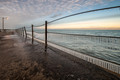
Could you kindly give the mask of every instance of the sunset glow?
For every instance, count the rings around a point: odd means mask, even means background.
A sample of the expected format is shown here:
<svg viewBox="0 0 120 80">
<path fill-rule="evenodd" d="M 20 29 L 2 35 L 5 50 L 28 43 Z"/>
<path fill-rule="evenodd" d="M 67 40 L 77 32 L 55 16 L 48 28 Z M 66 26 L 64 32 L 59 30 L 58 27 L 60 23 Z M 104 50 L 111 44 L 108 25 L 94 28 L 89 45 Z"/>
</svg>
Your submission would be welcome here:
<svg viewBox="0 0 120 80">
<path fill-rule="evenodd" d="M 83 29 L 94 30 L 120 30 L 120 21 L 119 23 L 120 19 L 113 19 L 115 20 L 110 19 L 108 20 L 99 20 L 89 21 L 77 22 L 69 23 L 59 24 L 53 25 L 49 25 L 48 29 L 82 29 L 85 30 Z"/>
</svg>

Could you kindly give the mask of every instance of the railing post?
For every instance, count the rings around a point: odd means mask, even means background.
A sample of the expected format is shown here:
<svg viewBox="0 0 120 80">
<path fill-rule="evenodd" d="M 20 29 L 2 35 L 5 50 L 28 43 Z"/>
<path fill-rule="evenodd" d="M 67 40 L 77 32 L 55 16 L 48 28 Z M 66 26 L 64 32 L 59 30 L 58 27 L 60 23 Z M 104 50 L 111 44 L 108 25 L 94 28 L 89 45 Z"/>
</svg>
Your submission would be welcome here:
<svg viewBox="0 0 120 80">
<path fill-rule="evenodd" d="M 47 21 L 45 21 L 45 53 L 47 50 Z"/>
<path fill-rule="evenodd" d="M 19 29 L 19 35 L 21 35 L 20 28 Z"/>
<path fill-rule="evenodd" d="M 22 37 L 22 28 L 20 28 L 20 31 Z"/>
<path fill-rule="evenodd" d="M 23 36 L 24 38 L 24 27 L 22 27 Z"/>
<path fill-rule="evenodd" d="M 25 36 L 27 39 L 27 34 L 26 29 L 24 26 Z"/>
<path fill-rule="evenodd" d="M 19 35 L 21 35 L 20 28 L 19 29 Z"/>
<path fill-rule="evenodd" d="M 2 23 L 3 33 L 4 31 L 4 16 L 2 19 Z"/>
<path fill-rule="evenodd" d="M 32 45 L 34 41 L 34 35 L 33 24 L 32 24 L 31 28 L 32 26 Z"/>
</svg>

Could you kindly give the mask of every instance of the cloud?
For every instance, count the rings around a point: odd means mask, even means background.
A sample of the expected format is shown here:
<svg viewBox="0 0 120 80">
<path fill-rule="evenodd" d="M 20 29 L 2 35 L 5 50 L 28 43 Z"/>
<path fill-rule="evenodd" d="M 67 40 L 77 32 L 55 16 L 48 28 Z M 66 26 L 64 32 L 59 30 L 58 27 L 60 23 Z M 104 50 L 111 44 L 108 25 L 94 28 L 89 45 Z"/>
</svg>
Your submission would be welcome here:
<svg viewBox="0 0 120 80">
<path fill-rule="evenodd" d="M 102 4 L 106 1 L 108 2 L 113 0 L 0 0 L 0 16 L 8 16 L 9 18 L 9 19 L 6 24 L 10 26 L 10 27 L 14 27 L 19 25 L 21 24 L 25 24 L 25 22 L 31 21 L 39 18 L 43 18 L 47 16 L 50 16 L 50 14 L 52 18 L 58 17 L 62 15 L 62 13 L 66 13 L 74 10 L 84 8 L 82 7 L 93 6 L 96 4 Z"/>
<path fill-rule="evenodd" d="M 0 2 L 10 2 L 12 0 L 0 0 Z"/>
<path fill-rule="evenodd" d="M 55 18 L 62 15 L 62 13 L 57 13 L 59 14 L 53 14 L 55 15 L 51 16 L 51 18 Z"/>
</svg>

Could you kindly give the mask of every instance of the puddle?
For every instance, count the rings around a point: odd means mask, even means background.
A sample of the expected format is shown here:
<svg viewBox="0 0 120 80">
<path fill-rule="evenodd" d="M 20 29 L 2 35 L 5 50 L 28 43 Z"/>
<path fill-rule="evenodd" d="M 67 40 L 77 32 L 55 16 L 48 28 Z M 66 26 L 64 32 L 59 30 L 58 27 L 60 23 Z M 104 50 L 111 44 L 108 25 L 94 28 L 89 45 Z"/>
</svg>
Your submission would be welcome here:
<svg viewBox="0 0 120 80">
<path fill-rule="evenodd" d="M 16 35 L 6 35 L 5 37 L 4 35 L 4 39 L 8 39 L 15 38 L 18 36 Z"/>
</svg>

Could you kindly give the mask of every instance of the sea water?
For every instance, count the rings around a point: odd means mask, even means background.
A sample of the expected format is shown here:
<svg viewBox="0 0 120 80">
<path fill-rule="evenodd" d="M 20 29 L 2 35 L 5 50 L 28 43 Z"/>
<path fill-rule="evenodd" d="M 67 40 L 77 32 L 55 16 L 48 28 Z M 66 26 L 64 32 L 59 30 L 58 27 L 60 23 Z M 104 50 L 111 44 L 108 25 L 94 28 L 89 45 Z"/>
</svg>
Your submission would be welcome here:
<svg viewBox="0 0 120 80">
<path fill-rule="evenodd" d="M 55 44 L 68 48 L 72 50 L 74 50 L 81 53 L 86 54 L 90 56 L 96 57 L 104 60 L 110 61 L 115 63 L 120 64 L 120 30 L 48 30 L 48 41 Z M 35 34 L 34 34 L 36 38 L 40 38 L 38 39 L 44 40 L 45 36 L 44 38 L 44 30 L 35 30 Z M 30 31 L 29 33 L 31 33 Z"/>
</svg>

